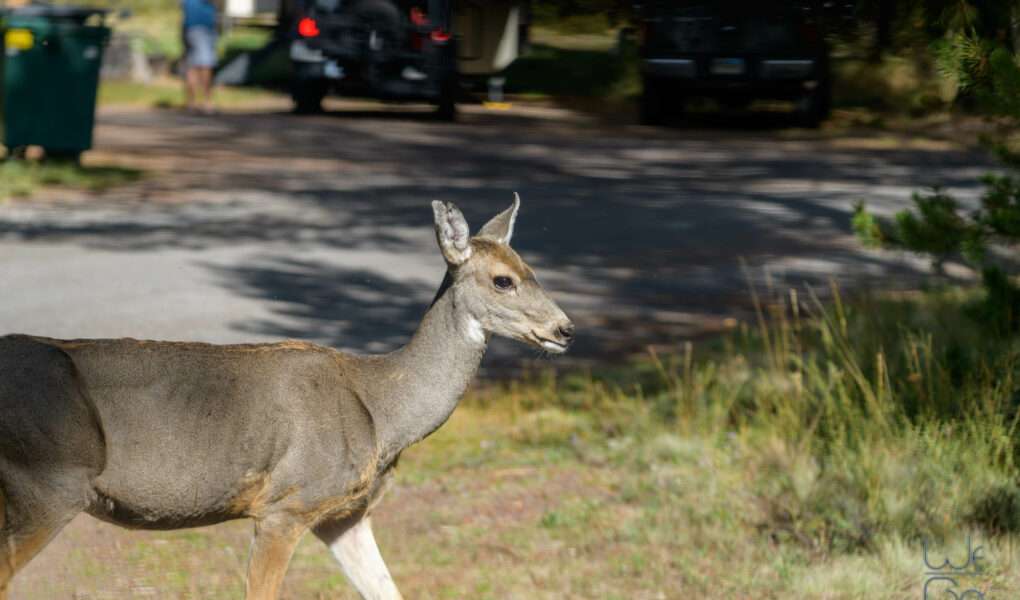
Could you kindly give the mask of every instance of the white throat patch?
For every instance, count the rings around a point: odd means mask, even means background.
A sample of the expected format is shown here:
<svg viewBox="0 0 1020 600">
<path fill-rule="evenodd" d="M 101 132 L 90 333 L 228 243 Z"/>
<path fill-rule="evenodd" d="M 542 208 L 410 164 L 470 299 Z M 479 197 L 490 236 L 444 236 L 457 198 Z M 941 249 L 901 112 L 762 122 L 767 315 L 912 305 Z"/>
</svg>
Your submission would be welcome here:
<svg viewBox="0 0 1020 600">
<path fill-rule="evenodd" d="M 468 317 L 463 321 L 464 328 L 464 332 L 468 340 L 478 344 L 484 344 L 486 341 L 485 333 L 480 322 L 476 319 L 472 317 Z"/>
</svg>

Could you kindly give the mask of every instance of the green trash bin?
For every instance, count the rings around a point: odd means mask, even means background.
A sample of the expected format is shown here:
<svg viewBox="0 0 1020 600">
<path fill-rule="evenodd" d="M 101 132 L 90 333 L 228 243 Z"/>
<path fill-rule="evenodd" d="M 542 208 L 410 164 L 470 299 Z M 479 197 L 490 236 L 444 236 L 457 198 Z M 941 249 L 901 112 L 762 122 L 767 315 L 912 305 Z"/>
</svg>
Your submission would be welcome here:
<svg viewBox="0 0 1020 600">
<path fill-rule="evenodd" d="M 62 6 L 31 5 L 3 13 L 3 51 L 0 63 L 0 127 L 3 133 L 2 140 L 9 152 L 32 145 L 43 147 L 48 156 L 76 159 L 81 153 L 91 147 L 97 91 L 103 52 L 111 30 L 101 24 L 106 12 L 102 9 Z"/>
</svg>

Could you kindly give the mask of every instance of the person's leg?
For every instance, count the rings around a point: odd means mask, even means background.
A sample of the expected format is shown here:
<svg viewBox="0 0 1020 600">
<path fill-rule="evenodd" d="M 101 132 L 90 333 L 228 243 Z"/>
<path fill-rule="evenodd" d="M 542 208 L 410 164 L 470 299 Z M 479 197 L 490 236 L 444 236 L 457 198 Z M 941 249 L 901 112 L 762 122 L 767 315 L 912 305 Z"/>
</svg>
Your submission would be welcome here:
<svg viewBox="0 0 1020 600">
<path fill-rule="evenodd" d="M 198 99 L 196 95 L 197 88 L 194 70 L 195 50 L 192 40 L 193 36 L 192 28 L 184 28 L 182 31 L 182 39 L 183 53 L 181 59 L 181 73 L 185 99 L 185 106 L 189 111 L 196 107 Z"/>
<path fill-rule="evenodd" d="M 201 80 L 200 68 L 189 65 L 186 68 L 185 82 L 186 96 L 186 108 L 190 110 L 195 110 L 199 105 L 200 95 L 202 87 Z"/>
<path fill-rule="evenodd" d="M 186 72 L 187 90 L 186 97 L 188 110 L 205 110 L 209 108 L 211 101 L 209 90 L 211 82 L 211 69 L 215 62 L 215 49 L 214 45 L 215 33 L 208 28 L 199 26 L 188 27 L 185 32 L 186 48 Z"/>
<path fill-rule="evenodd" d="M 194 102 L 205 112 L 211 112 L 213 108 L 212 88 L 213 80 L 213 69 L 216 63 L 216 31 L 207 27 L 198 26 L 187 29 L 187 37 L 191 51 L 189 55 L 190 65 L 195 74 Z"/>
<path fill-rule="evenodd" d="M 212 112 L 215 108 L 213 97 L 213 69 L 210 67 L 206 67 L 199 69 L 200 73 L 202 90 L 204 101 L 204 109 L 208 112 Z"/>
<path fill-rule="evenodd" d="M 188 78 L 188 68 L 186 64 L 182 64 L 181 80 L 186 107 L 190 107 L 192 103 L 191 87 Z M 182 58 L 182 63 L 186 62 L 186 58 Z"/>
</svg>

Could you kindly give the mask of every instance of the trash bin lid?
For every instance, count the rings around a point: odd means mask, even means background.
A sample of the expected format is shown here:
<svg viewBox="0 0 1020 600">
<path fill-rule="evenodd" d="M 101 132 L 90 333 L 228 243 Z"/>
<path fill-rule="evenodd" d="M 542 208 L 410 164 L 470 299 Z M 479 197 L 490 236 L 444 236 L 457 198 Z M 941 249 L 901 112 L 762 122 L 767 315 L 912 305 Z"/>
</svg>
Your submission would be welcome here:
<svg viewBox="0 0 1020 600">
<path fill-rule="evenodd" d="M 29 17 L 39 17 L 52 19 L 69 20 L 79 23 L 83 22 L 93 15 L 104 15 L 109 12 L 107 9 L 94 7 L 55 5 L 40 3 L 33 3 L 21 7 L 4 10 L 0 10 L 0 14 L 4 14 L 8 16 Z"/>
</svg>

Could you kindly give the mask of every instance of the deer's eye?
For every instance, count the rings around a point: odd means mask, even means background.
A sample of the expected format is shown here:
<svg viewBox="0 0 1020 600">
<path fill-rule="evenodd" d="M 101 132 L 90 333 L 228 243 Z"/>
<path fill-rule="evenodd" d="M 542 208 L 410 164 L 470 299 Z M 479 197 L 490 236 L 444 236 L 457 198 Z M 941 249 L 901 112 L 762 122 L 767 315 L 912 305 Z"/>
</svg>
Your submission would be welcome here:
<svg viewBox="0 0 1020 600">
<path fill-rule="evenodd" d="M 493 278 L 493 283 L 495 287 L 501 290 L 509 290 L 514 286 L 513 281 L 510 277 L 504 276 L 497 276 Z"/>
</svg>

